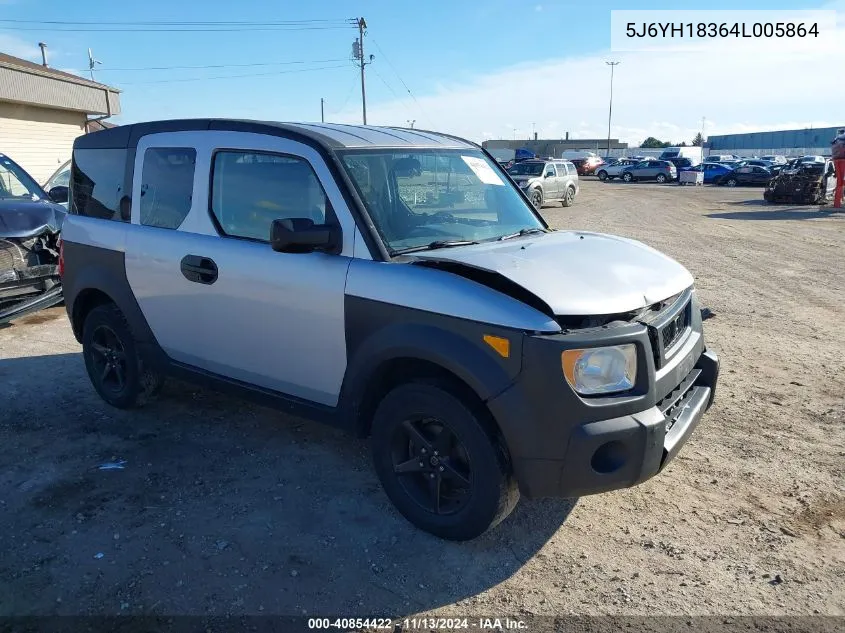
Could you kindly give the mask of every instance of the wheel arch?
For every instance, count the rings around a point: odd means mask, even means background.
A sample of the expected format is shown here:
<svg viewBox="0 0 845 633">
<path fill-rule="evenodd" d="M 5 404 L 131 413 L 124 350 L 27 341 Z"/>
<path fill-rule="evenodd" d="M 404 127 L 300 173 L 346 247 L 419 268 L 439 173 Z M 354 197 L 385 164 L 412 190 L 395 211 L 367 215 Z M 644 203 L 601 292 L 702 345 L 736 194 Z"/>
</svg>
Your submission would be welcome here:
<svg viewBox="0 0 845 633">
<path fill-rule="evenodd" d="M 506 364 L 494 358 L 495 351 L 482 348 L 481 335 L 477 344 L 457 333 L 426 325 L 397 323 L 371 334 L 350 359 L 341 393 L 340 404 L 351 427 L 360 436 L 368 436 L 374 413 L 381 399 L 395 387 L 416 380 L 430 380 L 438 382 L 469 405 L 484 418 L 491 432 L 504 443 L 502 431 L 486 403 L 510 386 L 521 367 L 521 334 L 518 341 L 511 333 L 511 357 Z"/>
</svg>

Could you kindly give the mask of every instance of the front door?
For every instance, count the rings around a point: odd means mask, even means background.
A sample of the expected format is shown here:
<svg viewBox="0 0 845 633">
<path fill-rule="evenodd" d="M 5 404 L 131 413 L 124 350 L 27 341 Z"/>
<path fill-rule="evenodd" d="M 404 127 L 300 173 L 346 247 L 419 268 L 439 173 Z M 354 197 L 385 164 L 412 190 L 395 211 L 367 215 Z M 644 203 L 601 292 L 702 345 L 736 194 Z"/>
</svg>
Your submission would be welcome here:
<svg viewBox="0 0 845 633">
<path fill-rule="evenodd" d="M 543 181 L 544 195 L 544 199 L 549 200 L 559 199 L 560 195 L 560 186 L 557 172 L 553 163 L 547 163 L 544 169 L 544 177 Z"/>
<path fill-rule="evenodd" d="M 144 137 L 138 145 L 132 212 L 133 227 L 127 246 L 127 275 L 140 306 L 159 343 L 173 360 L 231 379 L 329 406 L 336 406 L 346 366 L 344 291 L 354 240 L 354 223 L 343 199 L 320 156 L 313 149 L 295 141 L 247 133 L 206 131 L 202 133 L 173 133 Z M 293 254 L 273 252 L 269 244 L 270 226 L 273 219 L 305 216 L 316 223 L 337 222 L 344 233 L 340 254 L 314 253 Z M 145 156 L 154 159 L 165 143 L 195 151 L 196 167 L 186 216 L 180 220 L 178 212 L 184 209 L 184 190 L 179 190 L 183 204 L 174 211 L 164 190 L 173 189 L 180 157 L 164 156 L 160 183 L 149 177 Z"/>
</svg>

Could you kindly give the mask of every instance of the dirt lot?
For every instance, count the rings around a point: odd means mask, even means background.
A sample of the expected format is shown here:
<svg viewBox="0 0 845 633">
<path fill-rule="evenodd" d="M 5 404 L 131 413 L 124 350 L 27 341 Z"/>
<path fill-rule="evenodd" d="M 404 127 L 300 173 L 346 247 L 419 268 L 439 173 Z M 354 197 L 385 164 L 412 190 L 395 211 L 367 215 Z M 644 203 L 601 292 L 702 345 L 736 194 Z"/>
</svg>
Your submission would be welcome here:
<svg viewBox="0 0 845 633">
<path fill-rule="evenodd" d="M 523 502 L 507 522 L 473 543 L 445 543 L 413 529 L 389 505 L 369 464 L 368 444 L 335 431 L 182 384 L 169 383 L 158 402 L 133 413 L 111 409 L 93 393 L 62 307 L 47 310 L 0 331 L 0 614 L 215 614 L 404 615 L 435 610 L 442 614 L 845 614 L 845 216 L 825 209 L 763 206 L 760 190 L 586 182 L 573 208 L 548 207 L 544 213 L 555 226 L 611 232 L 639 239 L 677 258 L 694 273 L 702 301 L 716 316 L 705 322 L 708 343 L 721 353 L 723 372 L 716 404 L 677 459 L 660 476 L 637 488 L 573 501 Z M 99 470 L 99 464 L 125 459 L 123 470 Z"/>
</svg>

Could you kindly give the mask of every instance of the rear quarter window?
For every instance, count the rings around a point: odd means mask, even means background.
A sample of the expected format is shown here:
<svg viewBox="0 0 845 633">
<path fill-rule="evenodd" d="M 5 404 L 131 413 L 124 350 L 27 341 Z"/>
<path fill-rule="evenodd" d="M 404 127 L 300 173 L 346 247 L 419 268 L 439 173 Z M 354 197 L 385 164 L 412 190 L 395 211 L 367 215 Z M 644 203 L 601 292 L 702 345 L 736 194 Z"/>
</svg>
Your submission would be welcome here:
<svg viewBox="0 0 845 633">
<path fill-rule="evenodd" d="M 69 212 L 78 215 L 103 219 L 128 222 L 130 218 L 127 205 L 127 212 L 120 213 L 120 201 L 123 194 L 123 187 L 127 155 L 127 149 L 79 149 L 74 151 L 70 182 L 70 197 Z"/>
</svg>

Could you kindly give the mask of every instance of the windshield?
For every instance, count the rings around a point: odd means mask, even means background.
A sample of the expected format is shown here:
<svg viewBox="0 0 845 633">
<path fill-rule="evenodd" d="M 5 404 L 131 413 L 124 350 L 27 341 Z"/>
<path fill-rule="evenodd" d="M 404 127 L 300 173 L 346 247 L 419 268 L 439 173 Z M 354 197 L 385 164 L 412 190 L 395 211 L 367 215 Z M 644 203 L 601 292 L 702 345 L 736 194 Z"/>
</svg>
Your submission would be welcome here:
<svg viewBox="0 0 845 633">
<path fill-rule="evenodd" d="M 40 199 L 43 195 L 41 189 L 33 179 L 22 169 L 9 159 L 4 157 L 0 157 L 0 199 L 17 198 L 29 198 Z"/>
<path fill-rule="evenodd" d="M 423 247 L 432 243 L 494 240 L 527 229 L 544 229 L 543 225 L 521 194 L 500 175 L 497 168 L 482 152 L 475 150 L 416 150 L 411 152 L 394 149 L 385 149 L 365 152 L 351 151 L 342 153 L 342 162 L 363 201 L 376 228 L 389 250 L 395 253 L 406 249 Z"/>
<path fill-rule="evenodd" d="M 544 166 L 544 163 L 532 162 L 525 162 L 521 163 L 517 163 L 508 168 L 508 173 L 513 176 L 538 176 L 542 174 Z"/>
</svg>

